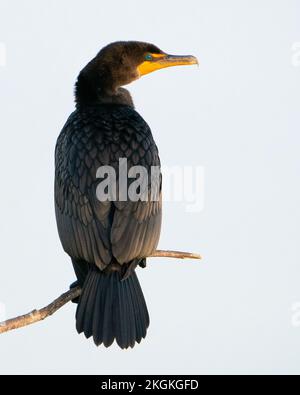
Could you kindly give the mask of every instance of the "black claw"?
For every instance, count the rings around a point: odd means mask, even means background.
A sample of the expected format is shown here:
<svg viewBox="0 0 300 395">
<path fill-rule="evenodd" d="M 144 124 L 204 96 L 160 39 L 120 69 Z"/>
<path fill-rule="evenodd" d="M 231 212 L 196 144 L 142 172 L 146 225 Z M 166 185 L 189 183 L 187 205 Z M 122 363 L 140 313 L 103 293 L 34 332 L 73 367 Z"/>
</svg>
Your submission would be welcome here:
<svg viewBox="0 0 300 395">
<path fill-rule="evenodd" d="M 81 285 L 78 283 L 80 282 L 76 281 L 74 282 L 70 285 L 70 290 L 71 290 Z M 72 303 L 76 304 L 80 303 L 79 302 L 80 297 L 78 297 L 74 299 L 73 298 Z"/>
<path fill-rule="evenodd" d="M 146 259 L 142 259 L 139 263 L 139 266 L 142 268 L 146 268 L 147 266 Z"/>
</svg>

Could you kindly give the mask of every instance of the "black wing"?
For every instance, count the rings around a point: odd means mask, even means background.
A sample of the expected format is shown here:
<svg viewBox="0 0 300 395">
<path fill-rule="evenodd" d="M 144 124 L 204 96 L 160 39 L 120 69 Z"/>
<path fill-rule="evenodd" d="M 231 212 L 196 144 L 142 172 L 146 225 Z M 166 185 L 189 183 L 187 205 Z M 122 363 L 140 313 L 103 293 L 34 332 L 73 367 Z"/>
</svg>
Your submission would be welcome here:
<svg viewBox="0 0 300 395">
<path fill-rule="evenodd" d="M 59 234 L 65 251 L 73 258 L 96 264 L 102 271 L 115 259 L 121 264 L 128 263 L 136 258 L 144 258 L 153 252 L 156 248 L 159 240 L 161 225 L 161 198 L 157 201 L 139 202 L 100 202 L 96 196 L 96 191 L 99 181 L 96 177 L 97 170 L 100 166 L 109 165 L 115 168 L 118 176 L 119 158 L 128 158 L 128 167 L 138 165 L 146 167 L 150 173 L 151 166 L 160 166 L 158 151 L 149 128 L 143 119 L 132 109 L 128 107 L 108 107 L 104 110 L 91 110 L 87 113 L 76 112 L 72 114 L 58 139 L 56 150 L 56 163 L 55 194 L 56 212 Z"/>
</svg>

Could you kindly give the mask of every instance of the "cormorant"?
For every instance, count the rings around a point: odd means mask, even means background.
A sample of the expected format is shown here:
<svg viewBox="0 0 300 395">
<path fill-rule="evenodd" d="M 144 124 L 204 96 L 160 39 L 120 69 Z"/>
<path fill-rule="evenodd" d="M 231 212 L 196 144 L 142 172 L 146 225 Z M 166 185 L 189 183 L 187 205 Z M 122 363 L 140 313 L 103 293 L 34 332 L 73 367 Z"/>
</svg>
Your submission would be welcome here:
<svg viewBox="0 0 300 395">
<path fill-rule="evenodd" d="M 127 158 L 128 171 L 134 166 L 143 166 L 149 174 L 152 166 L 160 167 L 159 153 L 148 125 L 136 111 L 130 93 L 122 87 L 153 71 L 172 66 L 197 64 L 197 59 L 192 56 L 170 56 L 154 45 L 140 42 L 116 42 L 105 47 L 98 54 L 80 73 L 75 88 L 76 109 L 70 116 L 57 140 L 55 155 L 55 203 L 58 231 L 64 250 L 71 258 L 82 293 L 78 301 L 76 316 L 76 326 L 78 333 L 84 333 L 87 338 L 93 337 L 95 344 L 110 347 L 115 340 L 123 350 L 133 346 L 145 338 L 149 322 L 149 316 L 143 294 L 135 272 L 137 266 L 145 267 L 147 257 L 155 251 L 159 241 L 161 226 L 161 180 L 159 187 L 159 199 L 145 201 L 115 198 L 101 201 L 97 197 L 97 171 L 102 166 L 109 166 L 115 170 L 117 179 L 121 177 L 119 167 L 119 159 Z"/>
</svg>

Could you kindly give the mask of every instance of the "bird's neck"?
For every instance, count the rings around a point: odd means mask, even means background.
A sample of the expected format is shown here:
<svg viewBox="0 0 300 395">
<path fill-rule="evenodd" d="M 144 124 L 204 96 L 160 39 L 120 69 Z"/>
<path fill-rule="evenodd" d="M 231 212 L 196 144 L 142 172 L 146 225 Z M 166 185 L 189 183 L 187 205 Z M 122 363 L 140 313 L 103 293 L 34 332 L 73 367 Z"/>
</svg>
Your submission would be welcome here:
<svg viewBox="0 0 300 395">
<path fill-rule="evenodd" d="M 116 86 L 111 74 L 108 69 L 104 67 L 101 69 L 91 62 L 85 69 L 83 69 L 78 78 L 75 89 L 75 98 L 77 106 L 92 106 L 104 104 L 115 104 L 126 105 L 134 107 L 133 101 L 129 91 L 121 87 Z"/>
<path fill-rule="evenodd" d="M 134 108 L 134 103 L 131 95 L 129 91 L 125 89 L 120 87 L 121 88 L 117 88 L 114 92 L 107 92 L 103 91 L 103 92 L 100 91 L 97 98 L 96 104 L 115 104 L 126 105 Z"/>
</svg>

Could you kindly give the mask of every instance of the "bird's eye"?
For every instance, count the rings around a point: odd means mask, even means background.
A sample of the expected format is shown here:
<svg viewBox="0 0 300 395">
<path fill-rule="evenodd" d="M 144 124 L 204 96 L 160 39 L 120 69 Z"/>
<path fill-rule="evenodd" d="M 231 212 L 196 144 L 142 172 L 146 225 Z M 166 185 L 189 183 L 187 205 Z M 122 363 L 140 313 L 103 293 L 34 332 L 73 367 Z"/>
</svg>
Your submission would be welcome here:
<svg viewBox="0 0 300 395">
<path fill-rule="evenodd" d="M 146 62 L 147 61 L 151 61 L 153 58 L 151 54 L 147 54 L 145 57 Z"/>
</svg>

